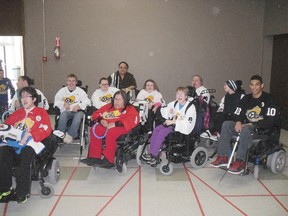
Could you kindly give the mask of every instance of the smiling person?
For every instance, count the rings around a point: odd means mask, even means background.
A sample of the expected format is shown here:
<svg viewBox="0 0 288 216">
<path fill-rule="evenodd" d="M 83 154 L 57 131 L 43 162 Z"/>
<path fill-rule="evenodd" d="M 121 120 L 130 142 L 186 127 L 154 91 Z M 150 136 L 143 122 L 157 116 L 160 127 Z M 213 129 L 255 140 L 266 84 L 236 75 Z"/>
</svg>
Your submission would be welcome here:
<svg viewBox="0 0 288 216">
<path fill-rule="evenodd" d="M 188 87 L 178 87 L 176 90 L 176 100 L 169 103 L 167 107 L 161 108 L 161 114 L 166 120 L 164 123 L 156 127 L 153 132 L 151 138 L 150 145 L 149 154 L 143 154 L 142 156 L 144 161 L 148 164 L 153 165 L 157 164 L 159 157 L 159 151 L 163 142 L 168 135 L 173 131 L 177 131 L 183 134 L 187 135 L 191 133 L 195 125 L 196 121 L 196 111 L 195 107 L 193 103 L 188 101 Z"/>
<path fill-rule="evenodd" d="M 128 72 L 129 66 L 125 61 L 123 61 L 118 64 L 118 71 L 117 71 L 109 76 L 108 79 L 110 86 L 115 87 L 121 90 L 123 90 L 127 93 L 130 92 L 135 91 L 135 90 L 137 86 L 136 81 L 133 75 L 134 74 L 132 74 Z M 130 95 L 132 95 L 131 93 Z"/>
<path fill-rule="evenodd" d="M 159 111 L 161 107 L 164 100 L 162 95 L 159 91 L 158 87 L 155 81 L 151 79 L 149 79 L 145 81 L 143 88 L 138 94 L 136 99 L 139 100 L 143 100 L 148 101 L 148 116 L 146 128 L 147 132 L 152 131 L 153 129 L 153 122 L 156 118 L 161 117 L 161 115 Z"/>
<path fill-rule="evenodd" d="M 234 117 L 235 121 L 226 121 L 223 123 L 219 141 L 217 151 L 218 155 L 215 161 L 210 164 L 213 167 L 223 167 L 227 166 L 229 158 L 229 152 L 231 152 L 230 145 L 230 141 L 232 137 L 239 135 L 239 141 L 238 148 L 236 156 L 236 160 L 233 164 L 229 169 L 228 172 L 232 174 L 240 174 L 244 171 L 245 167 L 245 160 L 248 149 L 252 146 L 253 137 L 256 136 L 255 131 L 257 129 L 269 129 L 273 127 L 277 111 L 276 103 L 271 95 L 263 91 L 264 85 L 262 79 L 259 75 L 253 75 L 250 80 L 250 85 L 251 93 L 245 96 L 241 99 L 239 104 L 234 113 Z"/>
<path fill-rule="evenodd" d="M 129 132 L 138 125 L 139 121 L 139 115 L 137 111 L 133 106 L 129 104 L 129 96 L 122 90 L 115 92 L 112 101 L 112 103 L 105 105 L 98 110 L 94 112 L 92 116 L 92 121 L 98 122 L 90 129 L 90 144 L 87 158 L 81 160 L 81 162 L 91 166 L 93 165 L 105 167 L 110 167 L 114 166 L 114 160 L 117 147 L 117 143 L 116 141 L 120 136 Z M 102 139 L 105 139 L 106 146 L 103 150 L 102 146 Z"/>
<path fill-rule="evenodd" d="M 24 130 L 23 136 L 19 143 L 21 145 L 25 145 L 19 154 L 16 153 L 14 148 L 8 145 L 0 147 L 0 202 L 7 202 L 13 193 L 14 190 L 11 190 L 12 184 L 12 165 L 15 158 L 20 159 L 20 165 L 17 169 L 16 176 L 16 201 L 19 203 L 25 203 L 30 193 L 30 178 L 31 174 L 30 167 L 33 157 L 36 153 L 33 147 L 26 144 L 32 140 L 36 142 L 40 142 L 46 138 L 51 134 L 52 129 L 49 116 L 45 109 L 37 107 L 38 94 L 33 87 L 23 87 L 20 92 L 23 107 L 17 110 L 8 117 L 4 123 L 12 126 L 16 129 Z"/>
<path fill-rule="evenodd" d="M 96 109 L 100 109 L 103 106 L 109 103 L 111 103 L 111 100 L 115 92 L 119 91 L 119 89 L 114 87 L 111 87 L 110 88 L 108 79 L 104 77 L 102 77 L 99 82 L 99 89 L 95 90 L 95 92 L 93 93 L 91 98 L 92 104 Z"/>
<path fill-rule="evenodd" d="M 66 134 L 63 140 L 64 143 L 70 144 L 73 142 L 73 138 L 76 138 L 78 135 L 78 130 L 82 119 L 85 113 L 80 110 L 85 110 L 87 106 L 91 104 L 90 100 L 88 96 L 84 90 L 77 86 L 78 79 L 75 74 L 69 74 L 67 77 L 67 86 L 63 87 L 56 93 L 54 101 L 54 107 L 58 107 L 61 113 L 59 118 L 57 131 L 59 130 Z M 67 123 L 69 119 L 72 119 L 72 123 L 69 129 L 67 131 Z"/>
</svg>

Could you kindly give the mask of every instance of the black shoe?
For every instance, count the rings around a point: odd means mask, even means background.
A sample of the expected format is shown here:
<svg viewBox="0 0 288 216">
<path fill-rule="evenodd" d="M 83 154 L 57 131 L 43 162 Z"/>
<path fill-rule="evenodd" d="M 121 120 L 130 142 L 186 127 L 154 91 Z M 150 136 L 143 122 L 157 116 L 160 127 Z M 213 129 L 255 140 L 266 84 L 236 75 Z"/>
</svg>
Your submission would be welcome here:
<svg viewBox="0 0 288 216">
<path fill-rule="evenodd" d="M 99 167 L 109 168 L 114 167 L 114 164 L 108 161 L 108 159 L 104 157 L 101 161 L 99 165 L 101 166 Z"/>
<path fill-rule="evenodd" d="M 100 165 L 101 161 L 101 159 L 97 158 L 84 158 L 86 159 L 81 159 L 80 162 L 85 164 L 89 166 L 91 166 Z"/>
<path fill-rule="evenodd" d="M 28 195 L 20 194 L 21 195 L 17 195 L 17 197 L 16 202 L 20 204 L 24 204 L 23 203 L 27 202 L 29 196 Z"/>
</svg>

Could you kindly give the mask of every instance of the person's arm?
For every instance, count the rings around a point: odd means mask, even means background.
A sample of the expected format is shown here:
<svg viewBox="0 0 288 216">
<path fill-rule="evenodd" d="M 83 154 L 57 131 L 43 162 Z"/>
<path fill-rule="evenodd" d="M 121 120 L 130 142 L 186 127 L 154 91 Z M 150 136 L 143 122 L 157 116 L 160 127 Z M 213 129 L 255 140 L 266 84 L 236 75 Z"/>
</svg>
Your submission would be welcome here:
<svg viewBox="0 0 288 216">
<path fill-rule="evenodd" d="M 57 107 L 61 110 L 63 110 L 64 106 L 64 101 L 63 99 L 65 95 L 64 94 L 64 88 L 61 88 L 56 94 L 54 100 L 54 107 Z M 65 88 L 67 88 L 66 86 Z"/>
<path fill-rule="evenodd" d="M 125 115 L 122 116 L 124 117 L 120 119 L 120 121 L 123 125 L 124 128 L 128 131 L 135 127 L 139 124 L 140 120 L 140 117 L 137 111 L 132 105 L 128 105 L 126 108 L 126 112 L 127 111 Z"/>
<path fill-rule="evenodd" d="M 42 140 L 46 138 L 51 134 L 52 130 L 51 121 L 50 123 L 50 118 L 46 110 L 41 108 L 37 108 L 40 110 L 38 114 L 36 115 L 41 117 L 41 120 L 33 125 L 33 126 L 30 131 L 30 133 L 35 141 L 37 142 L 41 142 Z"/>
<path fill-rule="evenodd" d="M 12 84 L 11 80 L 9 79 L 7 79 L 8 83 L 8 87 L 10 90 L 10 98 L 12 99 L 15 94 L 15 89 L 13 85 Z"/>
</svg>

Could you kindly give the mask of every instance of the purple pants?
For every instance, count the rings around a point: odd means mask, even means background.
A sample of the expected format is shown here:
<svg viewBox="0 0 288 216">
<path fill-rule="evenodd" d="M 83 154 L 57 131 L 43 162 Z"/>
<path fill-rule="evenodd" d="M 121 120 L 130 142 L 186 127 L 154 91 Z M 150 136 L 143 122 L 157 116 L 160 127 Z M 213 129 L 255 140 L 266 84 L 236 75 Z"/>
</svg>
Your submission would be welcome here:
<svg viewBox="0 0 288 216">
<path fill-rule="evenodd" d="M 151 138 L 150 145 L 150 152 L 149 152 L 152 156 L 157 157 L 159 156 L 159 151 L 161 147 L 161 146 L 165 139 L 173 130 L 173 126 L 166 127 L 161 124 L 162 125 L 157 126 L 154 130 Z"/>
</svg>

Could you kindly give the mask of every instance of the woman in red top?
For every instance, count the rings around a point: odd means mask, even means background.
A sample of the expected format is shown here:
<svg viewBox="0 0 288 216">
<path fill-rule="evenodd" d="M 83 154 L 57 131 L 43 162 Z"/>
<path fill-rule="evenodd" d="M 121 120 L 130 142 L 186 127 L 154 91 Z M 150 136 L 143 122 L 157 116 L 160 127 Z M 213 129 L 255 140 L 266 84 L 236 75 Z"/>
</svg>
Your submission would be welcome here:
<svg viewBox="0 0 288 216">
<path fill-rule="evenodd" d="M 92 120 L 98 122 L 90 129 L 90 145 L 87 159 L 82 159 L 81 162 L 86 164 L 90 166 L 95 165 L 106 167 L 110 167 L 114 166 L 114 160 L 117 147 L 117 143 L 116 141 L 121 135 L 126 134 L 139 124 L 139 115 L 137 111 L 133 106 L 129 104 L 129 96 L 122 90 L 115 92 L 112 101 L 113 102 L 102 107 L 98 110 L 94 112 L 92 116 Z M 103 150 L 102 148 L 102 139 L 105 138 L 106 146 Z M 102 154 L 103 156 L 101 160 Z"/>
<path fill-rule="evenodd" d="M 12 165 L 15 158 L 19 159 L 21 165 L 17 168 L 16 177 L 16 201 L 19 203 L 25 203 L 30 193 L 30 171 L 30 167 L 33 157 L 36 153 L 33 147 L 28 144 L 32 141 L 35 142 L 35 150 L 39 144 L 39 142 L 48 137 L 51 133 L 52 129 L 49 116 L 45 109 L 37 107 L 37 103 L 38 95 L 36 91 L 33 87 L 23 87 L 20 92 L 23 107 L 19 109 L 9 116 L 5 123 L 12 126 L 15 129 L 23 130 L 22 137 L 19 141 L 19 145 L 25 145 L 19 154 L 16 153 L 14 148 L 8 145 L 0 147 L 0 202 L 6 202 L 10 200 L 7 198 L 14 196 L 11 189 L 12 185 Z"/>
</svg>

